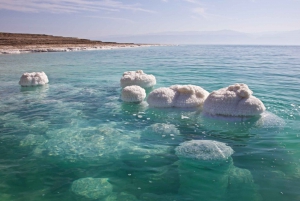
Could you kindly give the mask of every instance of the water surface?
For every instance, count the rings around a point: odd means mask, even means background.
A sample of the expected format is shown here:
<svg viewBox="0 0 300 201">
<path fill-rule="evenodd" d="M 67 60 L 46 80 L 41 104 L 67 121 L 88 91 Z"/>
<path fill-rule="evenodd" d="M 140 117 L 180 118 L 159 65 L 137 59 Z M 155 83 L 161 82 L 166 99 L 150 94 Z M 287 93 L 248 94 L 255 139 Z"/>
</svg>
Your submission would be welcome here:
<svg viewBox="0 0 300 201">
<path fill-rule="evenodd" d="M 251 185 L 252 190 L 244 193 L 243 197 L 250 197 L 255 193 L 255 199 L 267 201 L 300 200 L 300 151 L 299 147 L 300 115 L 299 93 L 300 75 L 300 47 L 296 46 L 175 46 L 79 52 L 24 54 L 18 55 L 0 55 L 0 201 L 21 200 L 87 200 L 71 192 L 72 182 L 83 177 L 108 178 L 113 187 L 113 192 L 116 196 L 110 200 L 125 200 L 121 195 L 130 195 L 128 200 L 198 200 L 193 195 L 187 196 L 182 194 L 185 185 L 199 185 L 191 177 L 191 184 L 185 184 L 181 178 L 182 168 L 174 150 L 181 142 L 196 139 L 208 139 L 226 143 L 235 151 L 232 157 L 234 167 L 249 171 L 249 175 L 253 178 Z M 124 71 L 139 69 L 156 76 L 157 82 L 155 88 L 177 84 L 192 84 L 200 86 L 210 92 L 235 83 L 246 83 L 258 98 L 262 100 L 268 111 L 267 116 L 248 120 L 235 120 L 213 119 L 202 116 L 202 110 L 157 109 L 148 108 L 146 104 L 134 105 L 121 103 L 119 81 Z M 47 86 L 32 88 L 22 88 L 17 84 L 23 72 L 44 71 L 51 82 Z M 146 129 L 159 123 L 170 124 L 179 132 L 175 139 L 158 137 L 154 140 L 148 139 Z M 211 182 L 206 182 L 206 192 L 199 190 L 199 194 L 207 194 L 207 200 L 213 200 L 210 196 L 218 189 L 229 191 Z M 240 199 L 232 194 L 221 199 L 233 201 Z M 232 185 L 232 193 L 237 187 Z"/>
</svg>

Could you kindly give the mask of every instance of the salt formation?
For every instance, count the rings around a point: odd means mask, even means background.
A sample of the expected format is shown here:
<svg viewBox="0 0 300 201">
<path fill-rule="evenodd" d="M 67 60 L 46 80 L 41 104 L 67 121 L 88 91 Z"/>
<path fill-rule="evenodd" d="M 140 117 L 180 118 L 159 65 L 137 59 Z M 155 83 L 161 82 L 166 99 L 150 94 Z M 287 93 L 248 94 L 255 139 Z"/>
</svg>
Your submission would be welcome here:
<svg viewBox="0 0 300 201">
<path fill-rule="evenodd" d="M 156 83 L 156 81 L 155 76 L 146 74 L 141 70 L 136 70 L 138 71 L 130 71 L 124 72 L 122 77 L 120 80 L 120 84 L 122 88 L 127 87 L 125 86 L 137 85 L 143 88 L 148 88 L 153 87 Z"/>
<path fill-rule="evenodd" d="M 276 115 L 270 112 L 266 112 L 268 111 L 262 113 L 260 119 L 256 122 L 255 126 L 257 126 L 259 128 L 271 128 L 282 129 L 285 125 L 286 124 L 284 120 Z"/>
<path fill-rule="evenodd" d="M 72 183 L 71 189 L 74 193 L 78 195 L 83 196 L 86 198 L 93 199 L 102 199 L 108 196 L 112 193 L 113 188 L 111 184 L 108 182 L 108 178 L 93 178 L 87 177 L 89 178 L 85 178 L 79 179 L 77 180 Z"/>
<path fill-rule="evenodd" d="M 192 107 L 198 107 L 203 105 L 203 103 L 209 94 L 207 91 L 202 88 L 198 86 L 192 85 L 174 85 L 166 89 L 165 87 L 156 89 L 150 93 L 148 98 L 147 101 L 149 105 L 149 106 L 154 107 L 182 107 L 180 108 L 187 107 L 185 108 Z"/>
<path fill-rule="evenodd" d="M 251 173 L 247 170 L 238 168 L 234 166 L 231 156 L 234 152 L 232 148 L 223 143 L 210 140 L 194 140 L 182 143 L 175 150 L 176 154 L 180 159 L 178 163 L 180 178 L 180 184 L 179 195 L 190 197 L 194 200 L 231 200 L 231 198 L 238 195 L 240 200 L 259 200 Z"/>
<path fill-rule="evenodd" d="M 20 146 L 32 146 L 41 144 L 47 140 L 43 137 L 45 136 L 40 135 L 36 135 L 31 134 L 27 135 L 20 143 Z"/>
<path fill-rule="evenodd" d="M 167 144 L 172 143 L 176 143 L 182 141 L 182 136 L 180 135 L 180 131 L 177 129 L 175 125 L 162 123 L 155 123 L 157 124 L 153 124 L 145 128 L 145 130 L 141 132 L 141 140 L 149 142 L 156 144 L 159 143 L 163 143 Z"/>
<path fill-rule="evenodd" d="M 114 128 L 111 124 L 101 126 L 93 127 L 78 128 L 74 129 L 73 127 L 61 129 L 49 130 L 46 133 L 46 137 L 49 139 L 39 145 L 34 149 L 33 154 L 37 157 L 45 158 L 46 159 L 62 161 L 65 163 L 75 163 L 90 162 L 100 164 L 106 164 L 118 160 L 123 151 L 127 146 L 129 137 L 123 133 L 119 130 Z"/>
<path fill-rule="evenodd" d="M 113 193 L 108 196 L 103 200 L 100 201 L 140 201 L 133 195 L 125 192 L 121 192 L 119 193 Z"/>
<path fill-rule="evenodd" d="M 174 150 L 173 146 L 158 145 L 145 143 L 132 143 L 132 146 L 128 147 L 128 149 L 124 151 L 124 153 L 122 157 L 123 165 L 122 169 L 126 169 L 130 174 L 133 173 L 133 174 L 128 176 L 134 176 L 128 185 L 133 186 L 127 188 L 136 188 L 147 189 L 147 192 L 151 192 L 168 193 L 174 192 L 174 189 L 177 189 L 179 182 L 174 181 L 178 180 L 177 166 L 173 164 L 178 158 L 174 154 Z M 167 186 L 166 181 L 172 181 Z"/>
<path fill-rule="evenodd" d="M 223 161 L 228 159 L 233 153 L 234 152 L 231 147 L 230 147 L 223 143 L 215 141 L 209 140 L 191 140 L 193 141 L 188 141 L 180 144 L 180 146 L 176 148 L 176 156 L 192 159 L 204 161 L 215 162 L 223 162 Z"/>
<path fill-rule="evenodd" d="M 236 116 L 253 116 L 258 115 L 265 111 L 265 107 L 263 103 L 259 99 L 251 95 L 254 93 L 250 90 L 246 84 L 234 84 L 234 85 L 214 91 L 208 96 L 203 105 L 203 111 L 208 114 L 213 115 Z"/>
<path fill-rule="evenodd" d="M 129 86 L 125 87 L 122 91 L 121 98 L 124 102 L 134 102 L 138 103 L 143 101 L 146 97 L 146 93 L 144 89 L 139 86 L 135 85 L 131 86 Z"/>
<path fill-rule="evenodd" d="M 20 79 L 19 84 L 20 85 L 24 87 L 25 86 L 33 86 L 44 85 L 48 83 L 49 81 L 47 75 L 43 72 L 37 72 L 27 73 L 27 72 L 23 74 Z"/>
</svg>

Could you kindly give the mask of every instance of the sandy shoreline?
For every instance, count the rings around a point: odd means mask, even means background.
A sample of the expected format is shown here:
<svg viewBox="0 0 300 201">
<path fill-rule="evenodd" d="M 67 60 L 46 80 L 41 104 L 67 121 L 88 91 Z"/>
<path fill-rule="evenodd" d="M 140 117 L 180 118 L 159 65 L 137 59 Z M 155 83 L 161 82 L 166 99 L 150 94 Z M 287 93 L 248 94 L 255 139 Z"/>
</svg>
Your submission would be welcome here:
<svg viewBox="0 0 300 201">
<path fill-rule="evenodd" d="M 0 54 L 12 54 L 31 53 L 52 52 L 64 52 L 79 51 L 100 50 L 116 49 L 125 48 L 147 47 L 154 46 L 160 46 L 162 45 L 154 44 L 117 44 L 103 45 L 79 44 L 73 45 L 75 44 L 71 44 L 67 45 L 66 44 L 62 45 L 41 45 L 37 46 L 33 45 L 20 47 L 4 46 L 0 47 Z"/>
<path fill-rule="evenodd" d="M 41 34 L 35 34 L 13 33 L 8 33 L 0 32 L 0 54 L 15 54 L 26 53 L 49 52 L 62 52 L 77 51 L 98 50 L 102 50 L 122 48 L 144 47 L 155 46 L 161 46 L 158 44 L 143 44 L 125 43 L 107 42 L 99 41 L 95 41 L 87 39 L 83 39 L 72 37 L 68 37 L 56 36 Z"/>
</svg>

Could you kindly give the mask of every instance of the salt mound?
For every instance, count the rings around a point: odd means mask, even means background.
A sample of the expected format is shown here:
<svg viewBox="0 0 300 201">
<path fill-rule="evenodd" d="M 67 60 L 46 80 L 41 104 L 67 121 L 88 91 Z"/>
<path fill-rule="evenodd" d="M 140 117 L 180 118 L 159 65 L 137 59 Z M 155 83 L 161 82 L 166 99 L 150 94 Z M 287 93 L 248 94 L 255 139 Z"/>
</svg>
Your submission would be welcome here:
<svg viewBox="0 0 300 201">
<path fill-rule="evenodd" d="M 263 103 L 259 99 L 252 95 L 253 92 L 250 90 L 246 84 L 234 84 L 234 85 L 214 91 L 208 96 L 203 105 L 203 111 L 208 114 L 213 115 L 236 116 L 253 116 L 258 115 L 265 111 L 265 107 Z"/>
<path fill-rule="evenodd" d="M 234 152 L 232 148 L 221 142 L 214 141 L 210 140 L 192 140 L 180 144 L 175 150 L 177 156 L 185 158 L 189 158 L 194 159 L 206 161 L 219 161 L 228 159 L 233 153 Z"/>
<path fill-rule="evenodd" d="M 129 86 L 125 87 L 122 91 L 121 99 L 125 102 L 136 102 L 138 103 L 143 101 L 146 97 L 146 93 L 144 89 L 139 86 L 135 85 L 131 86 Z"/>
<path fill-rule="evenodd" d="M 130 71 L 124 72 L 122 77 L 120 80 L 120 84 L 122 88 L 127 87 L 125 86 L 137 85 L 143 88 L 147 88 L 152 87 L 156 84 L 156 81 L 155 76 L 146 74 L 141 70 L 136 70 L 138 71 Z"/>
<path fill-rule="evenodd" d="M 286 124 L 284 120 L 276 115 L 272 113 L 268 112 L 263 112 L 261 115 L 260 119 L 257 121 L 255 125 L 258 127 L 267 128 L 277 128 L 282 129 L 285 125 Z"/>
<path fill-rule="evenodd" d="M 192 85 L 174 85 L 168 88 L 159 88 L 151 92 L 147 100 L 149 106 L 154 107 L 182 107 L 180 108 L 187 107 L 197 107 L 201 106 L 209 94 L 207 91 L 202 88 L 198 86 Z"/>
<path fill-rule="evenodd" d="M 193 140 L 191 141 L 185 142 L 175 149 L 176 154 L 179 158 L 178 165 L 178 171 L 180 175 L 180 187 L 178 190 L 178 194 L 184 196 L 189 197 L 193 200 L 206 200 L 208 197 L 211 200 L 237 200 L 237 199 L 245 201 L 258 201 L 260 197 L 256 187 L 253 181 L 253 178 L 249 170 L 239 168 L 234 166 L 232 156 L 233 152 L 232 148 L 223 143 L 210 140 Z"/>
<path fill-rule="evenodd" d="M 108 178 L 95 178 L 87 177 L 89 178 L 85 178 L 79 179 L 77 180 L 72 183 L 71 189 L 75 194 L 83 196 L 90 199 L 102 199 L 106 197 L 111 194 L 113 189 L 112 185 L 108 182 Z"/>
<path fill-rule="evenodd" d="M 25 72 L 21 77 L 19 83 L 19 85 L 24 86 L 33 86 L 44 85 L 48 83 L 49 81 L 47 75 L 43 72 L 35 72 L 29 73 Z"/>
</svg>

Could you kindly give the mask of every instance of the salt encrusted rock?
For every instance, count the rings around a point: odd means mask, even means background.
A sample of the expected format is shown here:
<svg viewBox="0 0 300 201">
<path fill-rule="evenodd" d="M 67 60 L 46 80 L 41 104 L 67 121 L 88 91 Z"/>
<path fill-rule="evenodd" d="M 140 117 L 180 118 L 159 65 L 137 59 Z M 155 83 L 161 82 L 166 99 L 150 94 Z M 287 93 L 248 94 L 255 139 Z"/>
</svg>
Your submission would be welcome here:
<svg viewBox="0 0 300 201">
<path fill-rule="evenodd" d="M 36 135 L 31 134 L 27 135 L 20 143 L 20 146 L 30 146 L 37 145 L 41 144 L 46 141 L 45 137 L 41 135 Z"/>
<path fill-rule="evenodd" d="M 48 83 L 49 81 L 47 75 L 43 72 L 35 72 L 29 73 L 25 72 L 21 77 L 19 83 L 19 85 L 24 86 L 33 86 L 44 85 Z"/>
<path fill-rule="evenodd" d="M 131 86 L 129 86 L 125 87 L 122 91 L 121 98 L 124 102 L 134 102 L 138 103 L 143 101 L 146 97 L 146 93 L 144 89 L 139 86 L 135 85 Z"/>
<path fill-rule="evenodd" d="M 140 201 L 133 195 L 128 193 L 122 192 L 120 193 L 113 193 L 108 196 L 104 199 L 100 200 L 103 201 Z"/>
<path fill-rule="evenodd" d="M 208 114 L 212 115 L 235 116 L 253 116 L 261 114 L 265 111 L 265 107 L 263 103 L 259 99 L 252 95 L 253 92 L 250 90 L 246 84 L 234 84 L 234 85 L 214 91 L 208 96 L 203 105 L 203 111 Z"/>
<path fill-rule="evenodd" d="M 125 86 L 137 85 L 143 88 L 148 88 L 153 87 L 156 83 L 156 81 L 155 76 L 146 74 L 141 70 L 136 70 L 138 71 L 130 71 L 124 72 L 122 77 L 120 80 L 120 84 L 122 88 L 127 87 Z"/>
<path fill-rule="evenodd" d="M 253 178 L 249 170 L 239 168 L 234 166 L 232 156 L 233 152 L 232 148 L 221 142 L 209 140 L 194 140 L 182 143 L 175 149 L 176 154 L 179 158 L 178 165 L 178 171 L 180 175 L 180 187 L 178 191 L 178 194 L 185 197 L 190 197 L 190 200 L 205 200 L 209 198 L 212 200 L 235 200 L 236 198 L 247 201 L 256 201 L 260 200 L 260 196 L 254 183 Z"/>
<path fill-rule="evenodd" d="M 155 107 L 197 107 L 202 106 L 203 103 L 209 94 L 207 91 L 202 88 L 198 86 L 192 85 L 174 85 L 168 88 L 160 88 L 156 89 L 150 93 L 148 98 L 147 101 L 150 107 Z"/>
<path fill-rule="evenodd" d="M 150 93 L 147 99 L 148 104 L 153 107 L 173 107 L 174 103 L 173 104 L 176 94 L 177 93 L 173 90 L 172 89 L 163 87 L 164 88 L 160 88 L 156 89 Z"/>
<path fill-rule="evenodd" d="M 148 142 L 157 144 L 158 143 L 175 143 L 179 141 L 182 141 L 182 136 L 180 135 L 180 131 L 177 129 L 175 125 L 171 124 L 159 123 L 155 123 L 145 128 L 145 130 L 141 132 L 141 138 L 142 140 L 146 140 Z"/>
<path fill-rule="evenodd" d="M 90 199 L 102 199 L 106 197 L 111 194 L 113 189 L 112 185 L 108 182 L 108 178 L 95 178 L 87 177 L 89 178 L 85 178 L 79 179 L 77 180 L 72 183 L 71 189 L 75 194 L 83 196 Z"/>
<path fill-rule="evenodd" d="M 210 140 L 192 140 L 180 144 L 175 150 L 178 157 L 188 158 L 193 159 L 204 161 L 222 161 L 226 160 L 232 155 L 234 151 L 233 152 L 232 148 L 221 142 L 214 141 Z"/>
</svg>

